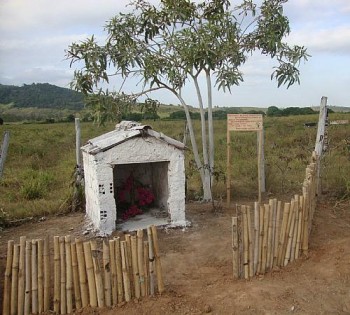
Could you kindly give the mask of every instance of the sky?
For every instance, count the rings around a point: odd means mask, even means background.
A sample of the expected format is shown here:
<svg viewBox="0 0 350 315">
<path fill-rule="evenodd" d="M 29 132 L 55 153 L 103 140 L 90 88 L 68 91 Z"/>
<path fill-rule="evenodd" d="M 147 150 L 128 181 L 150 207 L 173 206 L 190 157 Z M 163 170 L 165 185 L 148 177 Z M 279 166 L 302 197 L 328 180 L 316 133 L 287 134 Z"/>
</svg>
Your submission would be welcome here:
<svg viewBox="0 0 350 315">
<path fill-rule="evenodd" d="M 293 106 L 304 107 L 319 105 L 322 96 L 328 97 L 328 105 L 350 106 L 350 0 L 290 0 L 284 6 L 284 11 L 290 20 L 291 34 L 284 40 L 288 43 L 306 46 L 311 57 L 308 61 L 300 65 L 300 85 L 294 85 L 288 89 L 284 87 L 277 88 L 277 83 L 270 78 L 274 64 L 265 57 L 255 55 L 240 69 L 244 75 L 244 82 L 232 89 L 231 93 L 214 90 L 214 105 L 236 107 L 246 106 L 261 107 L 275 106 L 282 108 Z M 0 84 L 18 85 L 37 83 L 48 83 L 67 88 L 73 77 L 74 68 L 70 68 L 69 62 L 65 57 L 65 51 L 71 43 L 81 41 L 94 34 L 102 41 L 106 35 L 103 29 L 106 22 L 119 12 L 126 12 L 129 0 L 0 0 Z M 179 104 L 178 100 L 168 92 L 162 91 L 150 96 L 168 104 Z M 196 106 L 194 87 L 187 87 L 182 93 L 188 103 Z M 136 93 L 139 87 L 133 85 L 125 88 Z M 110 89 L 120 89 L 117 81 Z M 157 4 L 157 0 L 151 1 Z"/>
</svg>

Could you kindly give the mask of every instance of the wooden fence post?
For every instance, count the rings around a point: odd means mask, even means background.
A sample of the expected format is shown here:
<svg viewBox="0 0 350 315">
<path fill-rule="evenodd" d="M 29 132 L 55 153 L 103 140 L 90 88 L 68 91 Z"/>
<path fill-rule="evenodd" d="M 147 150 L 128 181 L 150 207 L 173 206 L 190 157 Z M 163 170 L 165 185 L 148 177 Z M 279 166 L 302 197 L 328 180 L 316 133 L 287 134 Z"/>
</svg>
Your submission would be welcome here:
<svg viewBox="0 0 350 315">
<path fill-rule="evenodd" d="M 233 277 L 234 279 L 238 279 L 239 277 L 239 261 L 238 234 L 238 228 L 237 217 L 232 217 L 232 248 L 233 268 Z"/>
<path fill-rule="evenodd" d="M 10 315 L 10 304 L 11 288 L 12 268 L 13 260 L 14 242 L 15 241 L 12 240 L 8 241 L 7 254 L 7 255 L 4 284 L 3 307 L 3 314 L 6 315 Z"/>
<path fill-rule="evenodd" d="M 2 144 L 1 146 L 0 155 L 0 179 L 2 178 L 4 167 L 5 162 L 7 155 L 9 143 L 10 136 L 10 132 L 9 131 L 5 131 Z"/>
</svg>

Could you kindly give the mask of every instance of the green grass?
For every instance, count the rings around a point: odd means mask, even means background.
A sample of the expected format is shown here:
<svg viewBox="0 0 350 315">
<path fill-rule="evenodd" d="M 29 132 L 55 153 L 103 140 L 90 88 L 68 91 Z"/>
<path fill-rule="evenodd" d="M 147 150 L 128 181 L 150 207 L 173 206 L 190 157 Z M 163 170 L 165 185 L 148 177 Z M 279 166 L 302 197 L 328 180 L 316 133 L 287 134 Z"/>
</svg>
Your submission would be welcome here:
<svg viewBox="0 0 350 315">
<path fill-rule="evenodd" d="M 38 216 L 67 211 L 67 201 L 72 193 L 73 174 L 75 165 L 75 128 L 73 123 L 58 123 L 56 124 L 13 124 L 0 126 L 0 137 L 6 129 L 10 131 L 10 144 L 4 174 L 0 184 L 0 210 L 10 218 L 20 218 L 28 216 Z M 315 142 L 316 128 L 305 128 L 302 123 L 319 120 L 317 115 L 301 116 L 264 119 L 265 135 L 265 164 L 267 193 L 275 195 L 300 193 L 305 172 L 305 168 L 309 161 Z M 324 190 L 337 198 L 350 197 L 350 125 L 329 126 L 329 150 L 323 159 L 322 180 Z M 231 132 L 232 159 L 231 168 L 233 184 L 233 197 L 251 198 L 255 200 L 257 196 L 257 137 L 255 132 Z M 215 198 L 226 198 L 226 121 L 215 121 L 215 157 L 216 163 L 215 172 L 216 178 L 213 188 Z M 201 195 L 199 175 L 196 170 L 191 150 L 186 150 L 186 175 L 188 179 L 188 198 L 195 199 Z M 144 121 L 156 130 L 182 141 L 185 125 L 184 121 L 159 121 Z M 99 127 L 91 123 L 82 123 L 82 142 L 113 129 L 115 124 Z M 194 121 L 199 148 L 201 148 L 200 137 L 200 121 Z M 350 114 L 332 114 L 330 119 L 349 119 Z M 190 148 L 190 139 L 186 142 Z"/>
</svg>

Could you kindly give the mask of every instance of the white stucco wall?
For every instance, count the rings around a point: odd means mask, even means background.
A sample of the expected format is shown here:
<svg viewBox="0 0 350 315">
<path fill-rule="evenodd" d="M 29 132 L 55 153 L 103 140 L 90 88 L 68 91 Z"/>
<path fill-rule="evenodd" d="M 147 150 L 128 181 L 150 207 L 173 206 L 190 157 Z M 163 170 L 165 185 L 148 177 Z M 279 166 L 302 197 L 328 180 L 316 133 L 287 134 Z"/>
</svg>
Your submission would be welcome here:
<svg viewBox="0 0 350 315">
<path fill-rule="evenodd" d="M 185 212 L 185 178 L 184 155 L 183 151 L 165 142 L 152 137 L 136 137 L 120 144 L 104 152 L 93 155 L 83 152 L 85 176 L 86 208 L 87 213 L 95 225 L 102 233 L 109 234 L 115 229 L 116 213 L 116 207 L 113 188 L 113 165 L 119 164 L 159 162 L 161 161 L 168 162 L 168 194 L 167 207 L 172 226 L 181 226 L 186 225 Z"/>
</svg>

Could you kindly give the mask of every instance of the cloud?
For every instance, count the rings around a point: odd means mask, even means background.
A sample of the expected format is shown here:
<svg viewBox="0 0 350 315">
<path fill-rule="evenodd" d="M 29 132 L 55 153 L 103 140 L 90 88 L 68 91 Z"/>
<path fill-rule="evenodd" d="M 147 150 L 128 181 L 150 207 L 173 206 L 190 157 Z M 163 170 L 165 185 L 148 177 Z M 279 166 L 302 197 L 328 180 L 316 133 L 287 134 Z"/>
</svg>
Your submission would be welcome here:
<svg viewBox="0 0 350 315">
<path fill-rule="evenodd" d="M 305 45 L 308 49 L 311 54 L 320 52 L 323 53 L 340 54 L 338 53 L 346 54 L 350 54 L 350 26 L 342 26 L 330 29 L 306 29 L 302 31 L 292 32 L 287 41 L 292 44 Z"/>
</svg>

